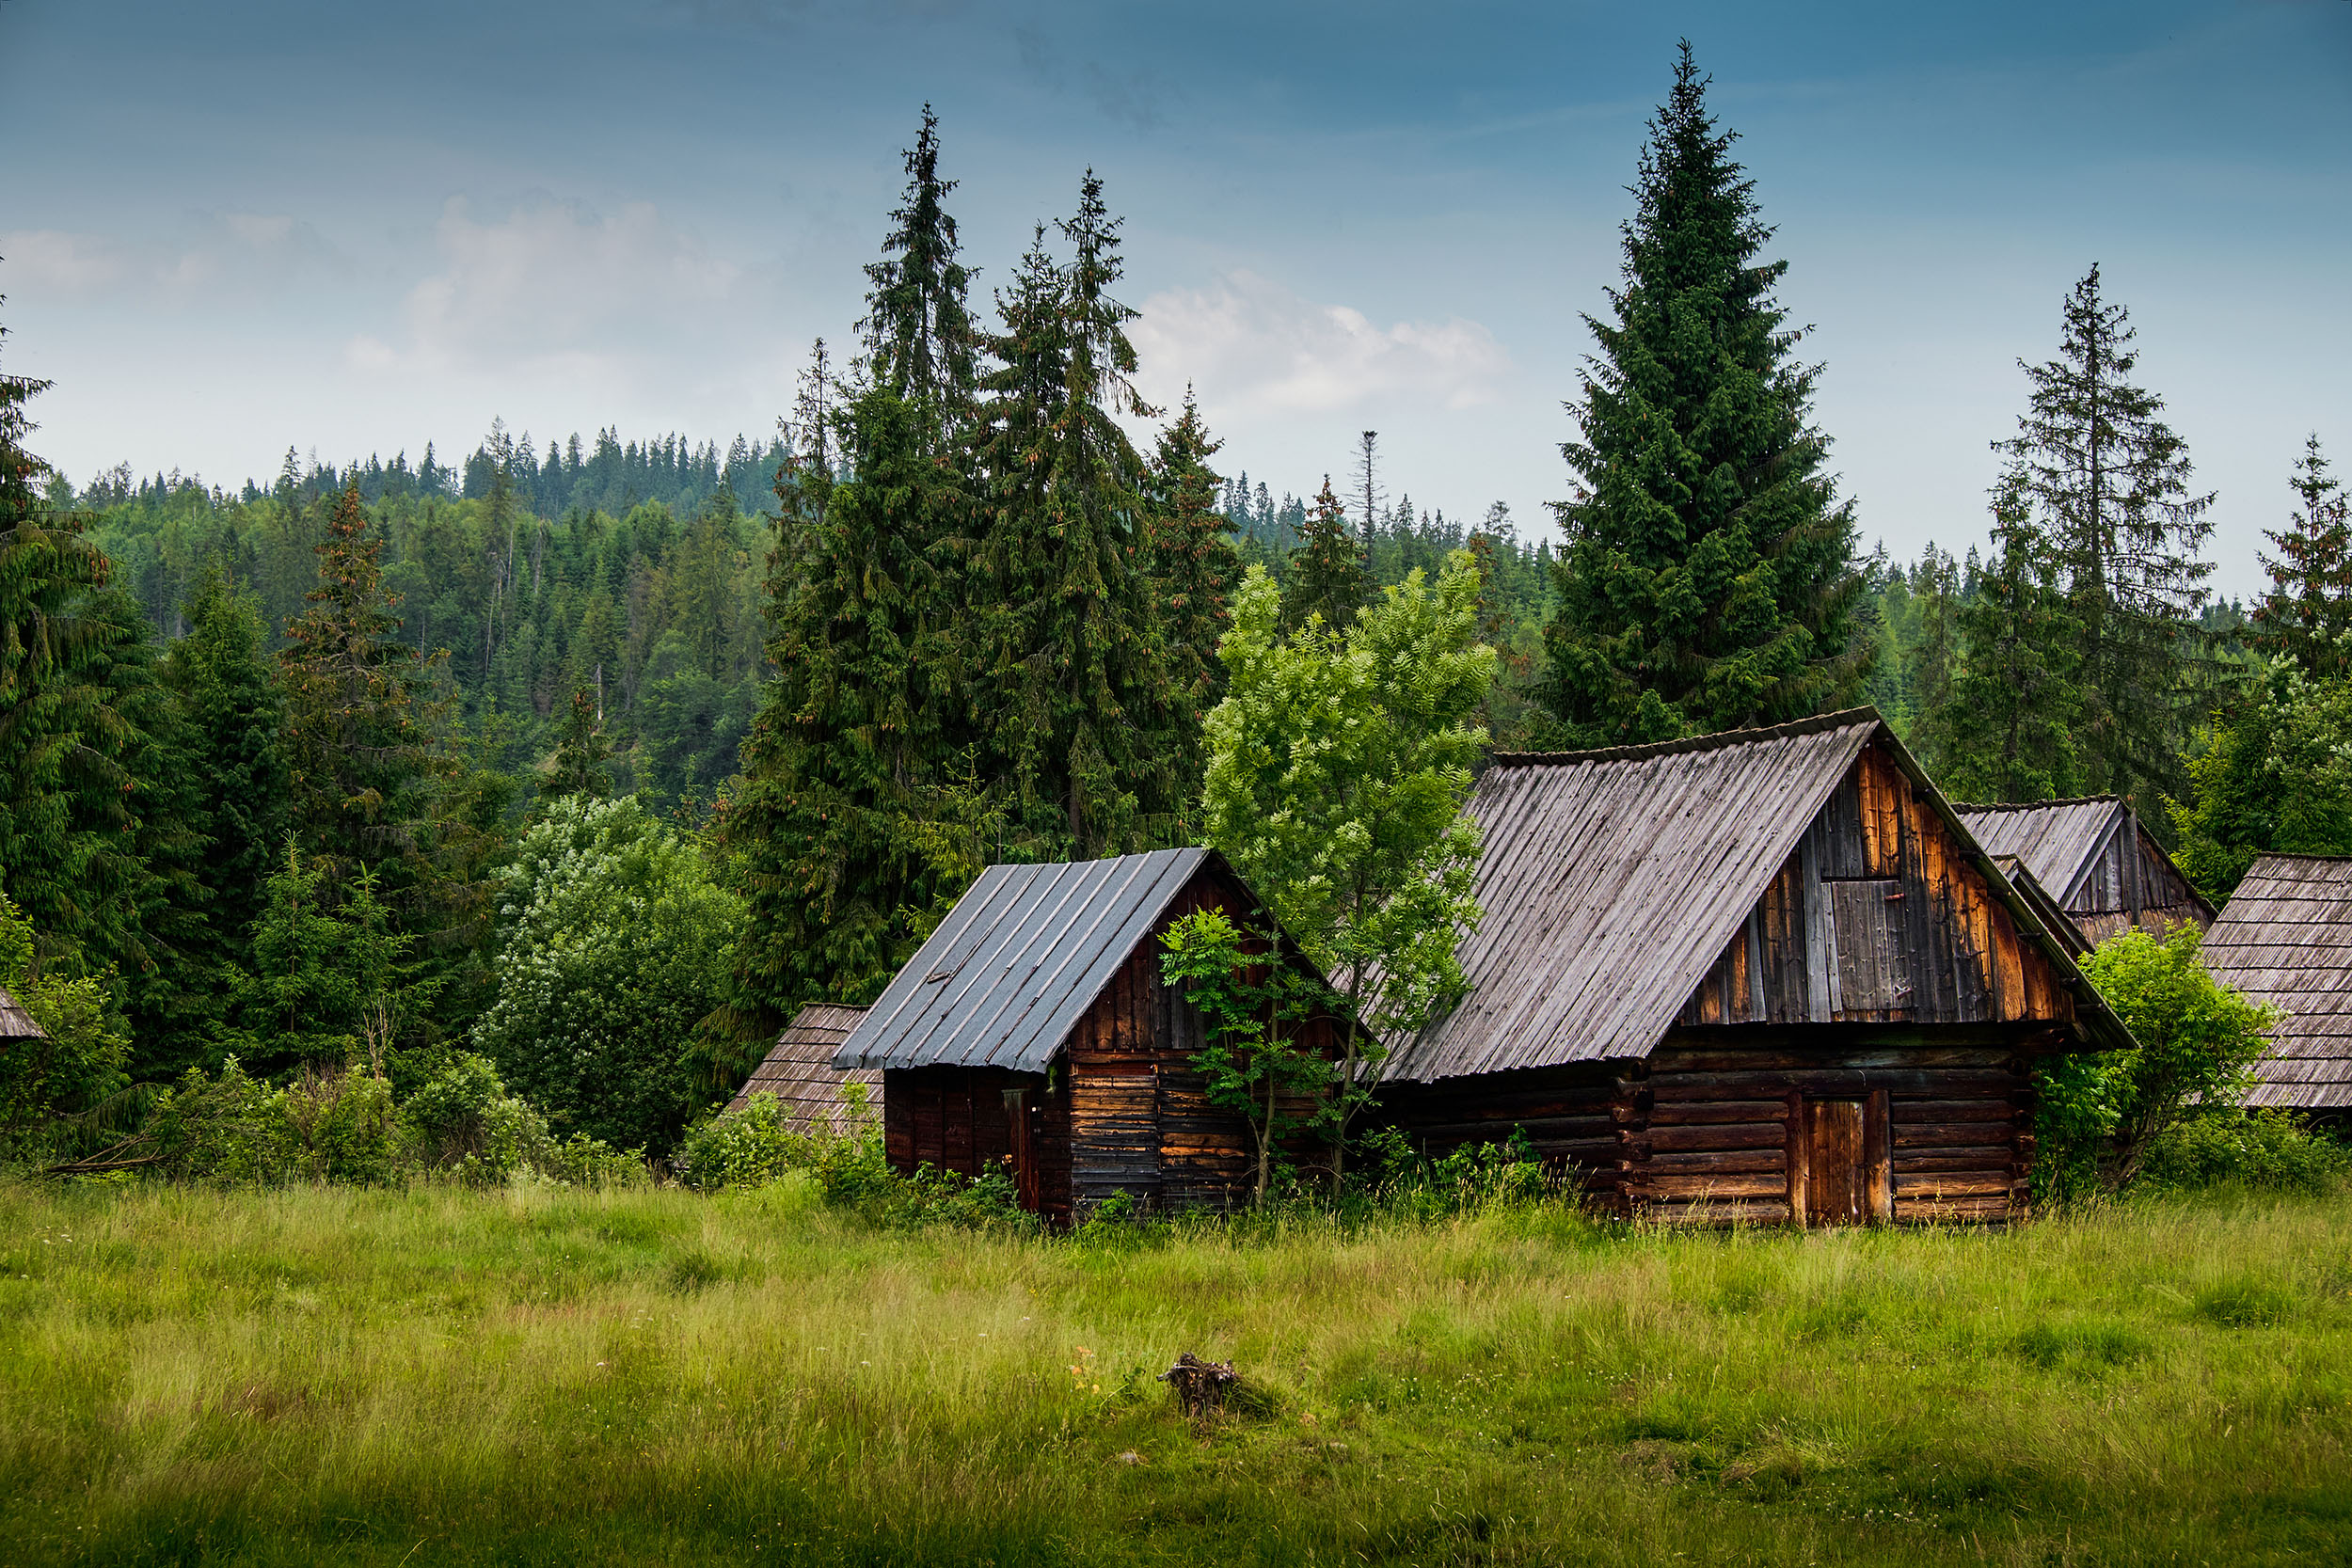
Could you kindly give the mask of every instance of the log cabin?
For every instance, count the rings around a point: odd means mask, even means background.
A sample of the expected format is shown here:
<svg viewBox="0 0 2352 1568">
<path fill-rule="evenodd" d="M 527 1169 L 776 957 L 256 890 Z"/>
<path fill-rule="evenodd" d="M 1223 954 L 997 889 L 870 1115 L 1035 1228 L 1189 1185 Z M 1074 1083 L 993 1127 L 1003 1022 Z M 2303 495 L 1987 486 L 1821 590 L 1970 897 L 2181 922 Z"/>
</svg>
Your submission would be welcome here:
<svg viewBox="0 0 2352 1568">
<path fill-rule="evenodd" d="M 2018 805 L 1955 803 L 1952 809 L 1986 851 L 2026 872 L 2058 904 L 2090 947 L 2124 929 L 2142 928 L 2159 936 L 2184 920 L 2206 929 L 2217 914 L 2146 828 L 2129 802 L 2115 795 Z"/>
<path fill-rule="evenodd" d="M 2073 963 L 2074 933 L 2058 936 L 1995 865 L 1878 715 L 1865 708 L 1773 728 L 1577 753 L 1498 755 L 1467 802 L 1485 839 L 1476 889 L 1485 918 L 1458 949 L 1470 989 L 1459 1006 L 1418 1033 L 1390 1040 L 1383 1114 L 1434 1154 L 1523 1129 L 1541 1157 L 1581 1180 L 1597 1206 L 1672 1220 L 1842 1223 L 2021 1218 L 2026 1206 L 2036 1059 L 2047 1053 L 2127 1048 L 2130 1036 Z"/>
<path fill-rule="evenodd" d="M 2201 952 L 2213 978 L 2279 1010 L 2267 1053 L 2254 1067 L 2248 1105 L 2294 1108 L 2321 1120 L 2341 1121 L 2352 1116 L 2352 859 L 2336 856 L 2265 854 L 2258 857 L 2204 937 Z"/>
<path fill-rule="evenodd" d="M 1217 908 L 1246 928 L 1272 929 L 1271 916 L 1217 852 L 1195 847 L 1077 863 L 989 866 L 855 1026 L 832 1059 L 836 1069 L 882 1071 L 885 1149 L 893 1170 L 909 1175 L 924 1164 L 968 1175 L 1009 1164 L 1023 1208 L 1063 1225 L 1117 1194 L 1142 1209 L 1232 1206 L 1251 1189 L 1254 1151 L 1246 1119 L 1211 1102 L 1193 1057 L 1202 1043 L 1197 1011 L 1160 977 L 1161 934 L 1185 913 Z M 1305 1025 L 1297 1044 L 1328 1054 L 1335 1048 L 1332 1021 L 1319 1018 Z M 1284 939 L 1279 960 L 1313 970 Z"/>
<path fill-rule="evenodd" d="M 870 1070 L 843 1071 L 834 1068 L 832 1058 L 852 1031 L 866 1008 L 817 1002 L 803 1007 L 784 1029 L 772 1048 L 727 1106 L 728 1111 L 741 1109 L 755 1093 L 767 1092 L 775 1098 L 781 1118 L 792 1131 L 805 1132 L 823 1127 L 838 1132 L 849 1130 L 852 1106 L 849 1092 L 850 1085 L 864 1085 L 867 1110 L 880 1116 L 884 1101 L 881 1073 Z"/>
</svg>

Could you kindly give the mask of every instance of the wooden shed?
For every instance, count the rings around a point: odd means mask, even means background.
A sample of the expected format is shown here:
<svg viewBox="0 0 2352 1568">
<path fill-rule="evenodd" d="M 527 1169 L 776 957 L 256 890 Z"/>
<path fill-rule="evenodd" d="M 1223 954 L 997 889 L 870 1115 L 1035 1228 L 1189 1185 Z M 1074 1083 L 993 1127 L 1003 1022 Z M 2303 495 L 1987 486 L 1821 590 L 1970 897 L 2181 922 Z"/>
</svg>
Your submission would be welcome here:
<svg viewBox="0 0 2352 1568">
<path fill-rule="evenodd" d="M 1025 1208 L 1062 1223 L 1118 1193 L 1144 1208 L 1229 1206 L 1250 1190 L 1254 1152 L 1246 1122 L 1210 1103 L 1192 1058 L 1201 1043 L 1196 1011 L 1160 979 L 1161 935 L 1174 920 L 1201 908 L 1223 909 L 1238 925 L 1269 926 L 1263 908 L 1215 850 L 1186 847 L 1080 863 L 990 866 L 855 1026 L 834 1058 L 835 1068 L 882 1072 L 885 1145 L 893 1169 L 908 1174 L 923 1164 L 966 1174 L 1009 1163 Z M 1330 1022 L 1315 1021 L 1302 1042 L 1311 1050 L 1331 1050 Z M 1286 949 L 1281 961 L 1305 964 Z"/>
<path fill-rule="evenodd" d="M 2352 858 L 2266 853 L 2258 858 L 2206 934 L 2201 954 L 2214 978 L 2280 1010 L 2282 1017 L 2271 1035 L 2272 1048 L 2256 1066 L 2249 1105 L 2299 1108 L 2333 1119 L 2352 1114 Z"/>
<path fill-rule="evenodd" d="M 1436 1152 L 1525 1129 L 1539 1153 L 1581 1175 L 1597 1203 L 1672 1219 L 1827 1222 L 2017 1217 L 2026 1205 L 2035 1058 L 2044 1053 L 2127 1047 L 2128 1035 L 2027 900 L 2000 872 L 1876 713 L 1865 708 L 1772 729 L 1580 753 L 1499 755 L 1467 804 L 1485 834 L 1477 891 L 1486 916 L 1460 952 L 1472 989 L 1459 1006 L 1415 1036 L 1392 1041 L 1386 1114 Z"/>
<path fill-rule="evenodd" d="M 0 1041 L 14 1039 L 43 1039 L 47 1037 L 39 1024 L 16 1001 L 5 988 L 0 988 Z"/>
<path fill-rule="evenodd" d="M 2123 930 L 2138 927 L 2158 935 L 2184 920 L 2206 928 L 2217 915 L 2125 800 L 2116 795 L 2015 805 L 1956 803 L 1952 809 L 1987 852 L 2023 867 L 2065 911 L 2090 946 Z"/>
<path fill-rule="evenodd" d="M 845 1090 L 852 1084 L 866 1085 L 867 1105 L 877 1116 L 882 1111 L 883 1087 L 880 1071 L 842 1070 L 833 1067 L 833 1057 L 866 1010 L 861 1007 L 819 1003 L 803 1007 L 781 1033 L 774 1046 L 729 1103 L 728 1110 L 741 1108 L 755 1093 L 767 1092 L 775 1097 L 780 1113 L 795 1131 L 807 1132 L 823 1125 L 839 1132 L 848 1128 L 850 1105 Z"/>
</svg>

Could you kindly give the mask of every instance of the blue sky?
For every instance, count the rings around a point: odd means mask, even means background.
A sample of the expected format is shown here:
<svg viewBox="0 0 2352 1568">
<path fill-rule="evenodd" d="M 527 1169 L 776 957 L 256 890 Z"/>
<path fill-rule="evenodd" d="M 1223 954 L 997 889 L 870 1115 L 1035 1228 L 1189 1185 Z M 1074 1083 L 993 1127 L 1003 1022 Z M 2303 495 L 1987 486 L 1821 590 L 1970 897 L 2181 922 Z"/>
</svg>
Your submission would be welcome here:
<svg viewBox="0 0 2352 1568">
<path fill-rule="evenodd" d="M 1589 312 L 1602 309 L 1645 117 L 1665 90 L 1675 39 L 1691 37 L 1791 268 L 1782 296 L 1826 368 L 1816 406 L 1864 531 L 1899 556 L 1980 538 L 1991 453 L 2024 402 L 2017 359 L 2053 352 L 2061 294 L 2095 260 L 2141 330 L 2141 379 L 2163 394 L 2217 503 L 2217 582 L 2240 594 L 2260 582 L 2253 549 L 2290 506 L 2284 475 L 2309 430 L 2352 463 L 2352 4 L 1617 6 L 826 4 L 826 0 L 591 0 L 357 7 L 0 0 L 0 267 L 9 370 L 53 378 L 35 447 L 78 480 L 119 460 L 232 483 L 271 473 L 288 444 L 327 457 L 469 448 L 496 416 L 545 440 L 606 424 L 721 439 L 771 429 L 811 337 L 846 341 L 922 102 L 937 104 L 968 253 L 986 285 L 1008 276 L 1033 223 L 1066 213 L 1089 164 L 1122 214 L 1146 388 L 1166 399 L 1195 384 L 1231 467 L 1301 491 L 1346 467 L 1359 430 L 1379 429 L 1390 489 L 1472 516 L 1500 498 L 1532 531 L 1568 483 L 1559 453 Z"/>
</svg>

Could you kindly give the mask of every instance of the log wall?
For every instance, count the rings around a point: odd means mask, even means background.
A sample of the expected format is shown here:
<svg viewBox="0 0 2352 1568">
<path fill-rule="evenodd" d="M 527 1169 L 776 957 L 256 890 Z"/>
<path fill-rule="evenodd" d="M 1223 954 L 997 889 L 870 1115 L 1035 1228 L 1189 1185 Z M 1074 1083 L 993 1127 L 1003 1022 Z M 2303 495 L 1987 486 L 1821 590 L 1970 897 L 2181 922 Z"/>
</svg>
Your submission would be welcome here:
<svg viewBox="0 0 2352 1568">
<path fill-rule="evenodd" d="M 933 1068 L 892 1070 L 885 1075 L 885 1147 L 894 1170 L 908 1174 L 923 1164 L 971 1175 L 986 1161 L 1010 1160 L 1024 1206 L 1060 1224 L 1081 1215 L 1092 1205 L 1122 1193 L 1141 1208 L 1227 1207 L 1247 1198 L 1254 1180 L 1254 1144 L 1242 1117 L 1212 1104 L 1192 1058 L 1201 1043 L 1198 1014 L 1160 975 L 1161 935 L 1174 920 L 1203 908 L 1224 909 L 1238 922 L 1263 918 L 1244 892 L 1206 870 L 1179 895 L 1074 1027 L 1043 1078 L 990 1069 Z M 1335 1037 L 1328 1021 L 1317 1021 L 1305 1034 L 1307 1048 L 1331 1053 Z M 1019 1091 L 1018 1112 L 1006 1108 L 1008 1089 Z"/>
</svg>

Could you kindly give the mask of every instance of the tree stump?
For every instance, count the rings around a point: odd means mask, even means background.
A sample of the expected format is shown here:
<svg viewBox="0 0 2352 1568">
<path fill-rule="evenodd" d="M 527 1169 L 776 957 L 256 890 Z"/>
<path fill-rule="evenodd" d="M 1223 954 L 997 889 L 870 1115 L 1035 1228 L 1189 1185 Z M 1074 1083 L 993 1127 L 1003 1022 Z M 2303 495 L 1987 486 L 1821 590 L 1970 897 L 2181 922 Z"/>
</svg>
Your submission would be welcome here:
<svg viewBox="0 0 2352 1568">
<path fill-rule="evenodd" d="M 1232 1361 L 1205 1362 L 1186 1352 L 1158 1379 L 1171 1385 L 1186 1416 L 1199 1420 L 1218 1414 L 1222 1409 L 1227 1390 L 1237 1379 Z"/>
</svg>

